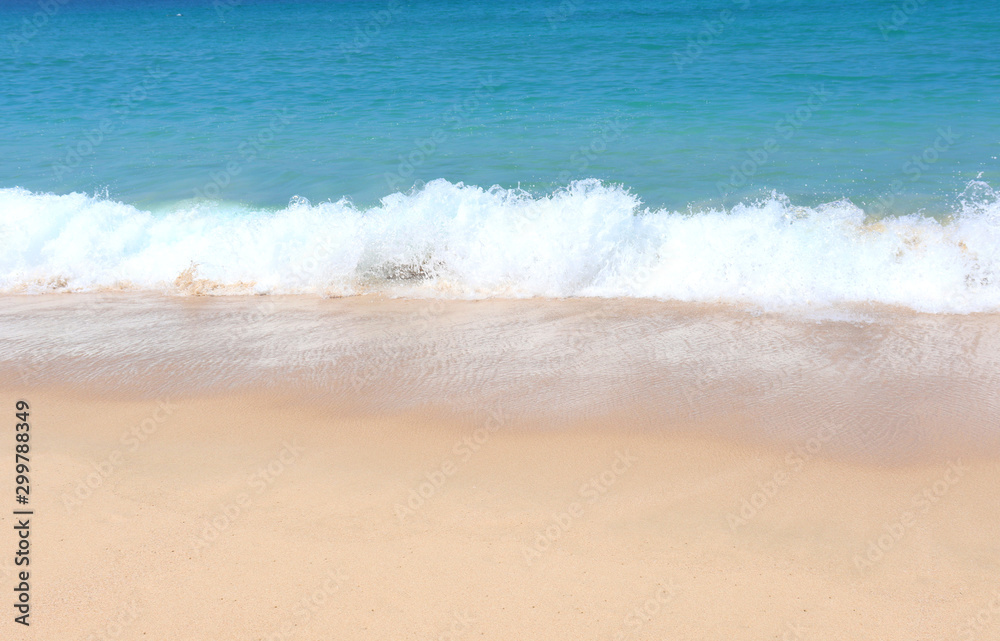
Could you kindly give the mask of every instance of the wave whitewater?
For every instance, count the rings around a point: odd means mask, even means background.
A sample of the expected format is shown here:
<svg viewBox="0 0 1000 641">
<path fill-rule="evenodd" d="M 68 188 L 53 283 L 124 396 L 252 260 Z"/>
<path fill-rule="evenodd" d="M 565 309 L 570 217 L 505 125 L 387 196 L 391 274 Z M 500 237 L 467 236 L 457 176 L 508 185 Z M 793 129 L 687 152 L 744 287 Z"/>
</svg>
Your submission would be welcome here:
<svg viewBox="0 0 1000 641">
<path fill-rule="evenodd" d="M 622 187 L 585 179 L 544 197 L 497 187 L 488 189 L 438 180 L 413 193 L 387 195 L 376 208 L 361 209 L 346 200 L 313 204 L 299 197 L 277 212 L 215 203 L 190 204 L 155 213 L 112 200 L 75 193 L 67 195 L 40 194 L 17 188 L 0 190 L 0 290 L 7 293 L 76 292 L 128 289 L 213 294 L 316 294 L 338 296 L 377 292 L 390 295 L 453 298 L 518 297 L 645 297 L 682 301 L 751 303 L 768 309 L 869 302 L 906 306 L 919 311 L 961 313 L 1000 310 L 1000 200 L 987 185 L 978 185 L 976 199 L 965 201 L 944 222 L 917 214 L 875 220 L 846 200 L 811 208 L 794 206 L 782 194 L 730 209 L 681 212 L 645 209 L 638 197 Z"/>
</svg>

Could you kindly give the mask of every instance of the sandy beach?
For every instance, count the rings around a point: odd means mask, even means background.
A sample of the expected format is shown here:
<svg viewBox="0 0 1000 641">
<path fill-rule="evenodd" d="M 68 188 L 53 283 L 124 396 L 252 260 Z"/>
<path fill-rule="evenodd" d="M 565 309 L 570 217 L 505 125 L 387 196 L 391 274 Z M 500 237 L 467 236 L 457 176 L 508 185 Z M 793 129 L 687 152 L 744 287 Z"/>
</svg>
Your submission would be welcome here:
<svg viewBox="0 0 1000 641">
<path fill-rule="evenodd" d="M 5 350 L 0 365 L 4 404 L 30 401 L 33 432 L 32 627 L 21 637 L 37 639 L 500 639 L 1000 639 L 1000 476 L 995 389 L 998 319 L 865 310 L 840 318 L 753 315 L 740 310 L 633 301 L 529 301 L 451 302 L 344 299 L 223 299 L 111 295 L 7 297 L 0 315 Z M 17 545 L 5 515 L 4 549 Z M 5 584 L 14 581 L 9 559 L 0 565 Z M 76 333 L 46 334 L 52 325 L 75 328 Z M 11 475 L 4 475 L 2 492 L 13 492 Z"/>
<path fill-rule="evenodd" d="M 0 0 L 0 595 L 0 641 L 1000 641 L 1000 3 L 893 1 L 617 0 Z"/>
</svg>

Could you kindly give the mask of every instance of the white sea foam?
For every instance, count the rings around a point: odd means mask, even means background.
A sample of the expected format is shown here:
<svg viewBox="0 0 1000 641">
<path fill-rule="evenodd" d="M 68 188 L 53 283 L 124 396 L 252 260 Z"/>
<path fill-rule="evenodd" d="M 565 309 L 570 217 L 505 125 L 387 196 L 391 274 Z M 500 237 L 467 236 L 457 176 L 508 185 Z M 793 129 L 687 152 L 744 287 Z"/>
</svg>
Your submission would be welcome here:
<svg viewBox="0 0 1000 641">
<path fill-rule="evenodd" d="M 202 203 L 154 213 L 111 200 L 77 194 L 39 194 L 16 188 L 0 190 L 0 292 L 87 291 L 117 288 L 225 293 L 309 293 L 347 295 L 369 292 L 450 298 L 603 296 L 608 297 L 649 297 L 685 301 L 749 303 L 767 308 L 877 302 L 932 312 L 1000 311 L 1000 202 L 986 185 L 973 185 L 970 197 L 944 222 L 916 214 L 873 221 L 847 200 L 812 208 L 794 206 L 783 195 L 724 211 L 673 212 L 646 209 L 628 189 L 582 180 L 545 197 L 497 187 L 486 189 L 439 180 L 414 193 L 388 195 L 377 207 L 361 209 L 346 201 L 311 204 L 299 198 L 277 212 Z"/>
</svg>

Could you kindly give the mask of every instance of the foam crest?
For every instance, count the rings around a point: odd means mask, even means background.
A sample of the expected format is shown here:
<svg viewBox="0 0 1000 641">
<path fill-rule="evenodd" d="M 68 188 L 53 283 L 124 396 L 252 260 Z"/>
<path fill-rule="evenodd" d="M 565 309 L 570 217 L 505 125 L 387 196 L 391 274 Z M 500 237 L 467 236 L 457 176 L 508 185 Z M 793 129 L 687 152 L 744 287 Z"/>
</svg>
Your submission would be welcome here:
<svg viewBox="0 0 1000 641">
<path fill-rule="evenodd" d="M 1000 309 L 1000 202 L 988 185 L 972 183 L 946 222 L 916 214 L 872 220 L 847 200 L 812 208 L 794 206 L 781 194 L 727 211 L 707 210 L 682 213 L 644 208 L 638 197 L 622 187 L 587 180 L 543 196 L 495 187 L 489 189 L 437 180 L 412 193 L 387 195 L 377 207 L 362 209 L 345 200 L 313 204 L 296 197 L 284 210 L 268 211 L 215 203 L 187 204 L 156 213 L 111 200 L 79 194 L 39 194 L 16 188 L 0 190 L 0 290 L 11 293 L 132 289 L 211 294 L 231 293 L 352 295 L 362 293 L 450 298 L 603 296 L 608 297 L 648 297 L 685 301 L 746 303 L 773 308 L 871 302 L 905 306 L 928 312 L 974 312 Z"/>
</svg>

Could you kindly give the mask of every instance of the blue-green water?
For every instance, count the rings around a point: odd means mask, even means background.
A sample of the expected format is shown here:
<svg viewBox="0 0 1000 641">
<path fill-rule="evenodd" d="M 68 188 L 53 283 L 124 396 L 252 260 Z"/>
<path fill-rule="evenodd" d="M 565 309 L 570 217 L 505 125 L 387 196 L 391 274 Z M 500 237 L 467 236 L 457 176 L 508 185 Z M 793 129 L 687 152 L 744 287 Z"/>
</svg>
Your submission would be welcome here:
<svg viewBox="0 0 1000 641">
<path fill-rule="evenodd" d="M 8 287 L 33 272 L 39 278 L 83 278 L 69 264 L 151 248 L 148 229 L 121 247 L 89 246 L 56 261 L 39 253 L 67 230 L 83 203 L 25 204 L 40 194 L 95 194 L 116 208 L 114 229 L 179 215 L 173 234 L 204 238 L 207 229 L 221 230 L 231 212 L 283 212 L 293 197 L 340 207 L 365 219 L 383 217 L 394 238 L 421 236 L 398 221 L 411 215 L 417 200 L 395 214 L 380 200 L 394 193 L 425 195 L 450 226 L 466 210 L 495 206 L 455 185 L 510 189 L 499 199 L 567 197 L 574 180 L 597 179 L 615 204 L 607 209 L 735 212 L 771 201 L 787 212 L 837 202 L 859 220 L 920 213 L 944 220 L 970 206 L 989 207 L 1000 176 L 1000 5 L 952 0 L 817 1 L 739 0 L 656 2 L 648 0 L 414 0 L 324 1 L 236 0 L 5 0 L 0 6 L 0 188 L 5 188 L 9 227 L 28 234 L 37 247 L 4 265 Z M 436 239 L 394 254 L 396 264 L 419 259 L 423 271 L 441 263 Z M 338 242 L 386 246 L 353 229 L 327 232 Z M 212 259 L 176 244 L 165 256 L 206 266 Z M 521 280 L 498 267 L 490 283 L 464 284 L 465 291 Z M 369 269 L 361 258 L 329 272 L 343 279 Z M 23 230 L 29 213 L 57 218 L 42 231 Z M 526 293 L 580 293 L 581 288 L 527 288 Z M 435 192 L 443 201 L 428 196 L 422 185 L 442 178 Z M 248 279 L 263 283 L 267 274 L 247 268 Z M 896 299 L 870 293 L 845 298 Z M 454 199 L 475 201 L 455 210 Z M 474 233 L 491 235 L 483 222 Z"/>
<path fill-rule="evenodd" d="M 776 190 L 808 205 L 845 196 L 860 203 L 894 192 L 942 207 L 978 175 L 993 183 L 1000 174 L 1000 6 L 989 3 L 741 0 L 661 2 L 642 0 L 385 1 L 277 1 L 51 0 L 52 13 L 37 30 L 22 23 L 42 11 L 38 1 L 0 4 L 0 67 L 3 75 L 0 185 L 61 193 L 99 191 L 133 203 L 172 201 L 203 194 L 262 205 L 284 205 L 293 194 L 317 200 L 347 196 L 362 204 L 435 177 L 472 184 L 551 190 L 575 179 L 594 177 L 626 185 L 650 204 L 682 209 L 690 203 L 727 202 Z"/>
</svg>

